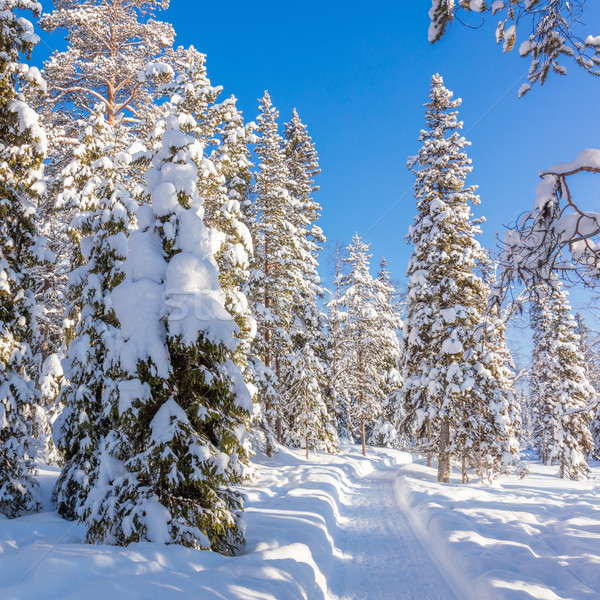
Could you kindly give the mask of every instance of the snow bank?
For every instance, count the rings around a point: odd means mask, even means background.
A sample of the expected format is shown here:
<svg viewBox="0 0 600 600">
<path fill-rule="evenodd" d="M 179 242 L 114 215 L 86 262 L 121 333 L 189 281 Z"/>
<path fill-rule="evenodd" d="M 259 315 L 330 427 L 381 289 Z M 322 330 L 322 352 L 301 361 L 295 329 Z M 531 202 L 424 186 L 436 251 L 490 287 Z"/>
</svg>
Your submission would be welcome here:
<svg viewBox="0 0 600 600">
<path fill-rule="evenodd" d="M 499 483 L 489 486 L 478 483 L 461 485 L 457 476 L 447 485 L 438 484 L 433 469 L 414 464 L 402 469 L 402 476 L 396 480 L 396 498 L 409 517 L 416 533 L 431 550 L 447 578 L 461 593 L 462 600 L 579 600 L 597 598 L 600 591 L 600 511 L 598 507 L 599 491 L 593 482 L 572 482 L 556 478 L 556 468 L 531 464 L 532 474 L 521 480 L 515 477 L 502 478 Z M 594 471 L 600 476 L 600 466 Z"/>
</svg>

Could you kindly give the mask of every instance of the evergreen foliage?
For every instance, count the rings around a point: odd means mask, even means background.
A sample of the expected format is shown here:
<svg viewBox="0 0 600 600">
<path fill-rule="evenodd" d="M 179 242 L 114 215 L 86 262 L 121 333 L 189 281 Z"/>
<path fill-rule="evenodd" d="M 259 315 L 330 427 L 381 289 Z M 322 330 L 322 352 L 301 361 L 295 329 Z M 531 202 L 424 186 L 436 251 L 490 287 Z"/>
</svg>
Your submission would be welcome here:
<svg viewBox="0 0 600 600">
<path fill-rule="evenodd" d="M 375 293 L 375 307 L 378 323 L 375 327 L 380 355 L 379 362 L 383 377 L 382 386 L 382 392 L 381 415 L 371 433 L 369 440 L 370 444 L 392 447 L 402 445 L 395 427 L 395 410 L 397 394 L 402 385 L 402 378 L 398 369 L 400 356 L 400 342 L 398 333 L 403 325 L 396 307 L 396 291 L 391 281 L 386 259 L 381 258 L 379 275 L 373 281 Z"/>
<path fill-rule="evenodd" d="M 123 338 L 116 354 L 114 373 L 120 377 L 113 389 L 110 409 L 116 423 L 107 436 L 96 485 L 84 507 L 88 541 L 122 544 L 145 540 L 180 544 L 232 554 L 243 544 L 242 495 L 230 487 L 241 482 L 246 455 L 243 445 L 251 401 L 239 367 L 233 363 L 238 328 L 226 309 L 215 256 L 220 235 L 203 224 L 204 208 L 198 189 L 200 180 L 211 167 L 203 152 L 201 125 L 185 109 L 198 93 L 193 71 L 178 75 L 166 116 L 156 124 L 157 149 L 145 177 L 148 205 L 138 210 L 138 230 L 131 235 L 123 282 L 113 292 L 113 302 Z"/>
<path fill-rule="evenodd" d="M 266 92 L 260 102 L 257 132 L 258 140 L 255 150 L 259 162 L 256 177 L 253 229 L 254 255 L 251 267 L 251 277 L 248 285 L 249 295 L 257 323 L 257 334 L 253 347 L 253 353 L 262 363 L 254 372 L 261 408 L 270 429 L 275 430 L 278 442 L 282 441 L 285 415 L 281 400 L 280 388 L 285 360 L 291 349 L 290 331 L 295 291 L 297 285 L 295 236 L 296 228 L 289 218 L 293 211 L 289 191 L 291 183 L 283 148 L 283 140 L 278 131 L 278 112 L 272 104 L 269 94 Z M 265 392 L 273 390 L 270 380 L 277 386 L 273 395 L 265 396 Z"/>
<path fill-rule="evenodd" d="M 583 478 L 589 473 L 586 457 L 593 449 L 593 441 L 588 426 L 591 416 L 584 410 L 595 393 L 585 374 L 584 357 L 580 350 L 580 340 L 575 332 L 577 325 L 572 316 L 567 293 L 555 278 L 553 293 L 538 298 L 532 310 L 532 322 L 534 329 L 534 348 L 533 367 L 535 375 L 533 381 L 534 437 L 535 446 L 544 462 L 558 464 L 560 477 L 575 480 Z"/>
<path fill-rule="evenodd" d="M 457 120 L 457 109 L 460 104 L 444 86 L 441 76 L 433 75 L 431 83 L 430 101 L 425 105 L 427 130 L 422 130 L 419 139 L 423 144 L 418 155 L 409 161 L 409 166 L 415 166 L 415 194 L 418 212 L 407 236 L 414 247 L 408 268 L 408 295 L 401 350 L 403 384 L 400 428 L 413 437 L 420 451 L 436 454 L 438 462 L 438 480 L 448 482 L 452 458 L 467 459 L 477 447 L 481 454 L 492 450 L 488 444 L 501 445 L 491 454 L 507 458 L 511 456 L 506 397 L 500 392 L 502 385 L 487 363 L 497 359 L 484 344 L 488 336 L 481 327 L 490 289 L 477 272 L 478 266 L 484 266 L 488 257 L 474 237 L 480 233 L 477 220 L 472 218 L 470 205 L 480 204 L 474 186 L 465 186 L 465 180 L 472 167 L 464 149 L 469 143 L 458 133 L 463 124 Z"/>
<path fill-rule="evenodd" d="M 23 93 L 24 85 L 44 86 L 38 70 L 21 61 L 30 56 L 32 49 L 39 40 L 30 22 L 21 15 L 24 10 L 39 16 L 41 8 L 38 3 L 27 0 L 1 0 L 0 6 L 0 172 L 0 513 L 11 518 L 39 509 L 38 486 L 32 476 L 32 456 L 35 451 L 32 427 L 33 416 L 38 399 L 31 376 L 31 338 L 37 326 L 32 271 L 37 255 L 36 246 L 37 242 L 36 201 L 44 190 L 42 169 L 46 150 L 46 136 L 38 121 L 38 116 L 26 102 Z"/>
<path fill-rule="evenodd" d="M 343 321 L 342 364 L 340 368 L 341 384 L 348 394 L 347 423 L 351 434 L 361 440 L 363 454 L 366 454 L 367 428 L 371 426 L 381 414 L 381 403 L 386 394 L 386 354 L 382 352 L 381 335 L 386 333 L 380 328 L 381 324 L 377 310 L 378 297 L 375 284 L 369 270 L 369 246 L 356 234 L 348 248 L 348 256 L 342 260 L 348 264 L 350 271 L 339 276 L 339 283 L 342 293 L 337 302 L 337 309 L 344 313 Z"/>
<path fill-rule="evenodd" d="M 65 189 L 58 199 L 59 204 L 74 214 L 71 224 L 72 237 L 79 240 L 80 250 L 69 279 L 70 313 L 77 315 L 77 322 L 67 352 L 66 383 L 62 390 L 60 415 L 55 423 L 55 442 L 63 455 L 64 465 L 53 491 L 59 514 L 68 519 L 76 519 L 96 478 L 103 439 L 110 429 L 110 419 L 105 396 L 111 389 L 109 355 L 119 335 L 119 323 L 114 312 L 111 295 L 112 291 L 123 279 L 122 264 L 127 254 L 127 236 L 138 205 L 126 189 L 132 158 L 127 149 L 131 141 L 127 131 L 120 123 L 110 126 L 102 113 L 91 115 L 73 160 L 64 172 Z"/>
<path fill-rule="evenodd" d="M 289 423 L 287 438 L 292 446 L 305 447 L 307 459 L 310 449 L 317 450 L 323 450 L 331 452 L 337 450 L 337 432 L 332 422 L 325 399 L 322 393 L 326 383 L 325 370 L 322 362 L 315 354 L 311 345 L 309 341 L 303 346 L 292 354 L 284 383 L 286 390 L 286 401 Z"/>
<path fill-rule="evenodd" d="M 44 14 L 40 21 L 41 27 L 48 32 L 63 31 L 67 42 L 66 49 L 54 52 L 45 62 L 43 74 L 47 83 L 47 93 L 35 99 L 48 131 L 49 159 L 46 169 L 49 183 L 48 192 L 40 209 L 42 233 L 47 237 L 55 259 L 37 272 L 39 300 L 45 307 L 45 317 L 37 344 L 40 368 L 51 353 L 63 353 L 77 323 L 78 314 L 65 314 L 65 308 L 72 300 L 69 289 L 69 273 L 78 265 L 74 258 L 79 256 L 79 236 L 73 237 L 72 219 L 78 210 L 74 203 L 59 205 L 59 198 L 72 184 L 69 173 L 70 165 L 78 160 L 74 153 L 79 151 L 82 132 L 101 115 L 109 127 L 123 131 L 137 141 L 137 152 L 143 148 L 149 128 L 153 126 L 161 110 L 155 101 L 160 94 L 159 86 L 173 71 L 165 62 L 173 59 L 172 46 L 174 35 L 171 25 L 153 19 L 154 10 L 168 8 L 168 0 L 55 0 L 52 11 Z M 142 168 L 128 167 L 124 182 L 131 195 L 141 182 Z"/>
<path fill-rule="evenodd" d="M 586 377 L 594 390 L 596 400 L 600 395 L 600 358 L 596 349 L 595 344 L 591 346 L 590 331 L 582 314 L 578 312 L 575 316 L 575 321 L 577 325 L 575 333 L 579 338 L 579 350 L 583 357 Z M 592 436 L 594 446 L 592 452 L 593 457 L 597 459 L 600 458 L 600 410 L 597 406 L 593 413 L 589 426 Z"/>
<path fill-rule="evenodd" d="M 433 43 L 440 40 L 457 14 L 464 18 L 465 13 L 474 12 L 485 15 L 492 14 L 496 19 L 497 25 L 495 33 L 496 42 L 502 45 L 503 52 L 510 52 L 516 46 L 518 29 L 522 29 L 524 23 L 529 23 L 530 30 L 527 38 L 518 45 L 520 57 L 532 57 L 528 76 L 529 84 L 524 84 L 520 90 L 520 95 L 525 94 L 533 84 L 539 82 L 542 86 L 550 73 L 565 75 L 567 70 L 563 63 L 564 60 L 572 60 L 591 74 L 597 75 L 600 64 L 600 47 L 594 35 L 583 35 L 577 29 L 584 10 L 585 0 L 512 0 L 508 2 L 454 2 L 454 0 L 432 0 L 432 7 L 429 13 L 431 24 L 429 30 L 429 41 Z"/>
</svg>

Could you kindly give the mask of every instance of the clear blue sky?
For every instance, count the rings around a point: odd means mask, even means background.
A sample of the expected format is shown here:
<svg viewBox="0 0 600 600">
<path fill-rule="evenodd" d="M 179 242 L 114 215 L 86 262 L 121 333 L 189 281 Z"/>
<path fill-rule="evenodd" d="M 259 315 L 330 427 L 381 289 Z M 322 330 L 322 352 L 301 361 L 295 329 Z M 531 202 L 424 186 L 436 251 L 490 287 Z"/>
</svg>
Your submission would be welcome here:
<svg viewBox="0 0 600 600">
<path fill-rule="evenodd" d="M 260 2 L 238 1 L 201 3 L 173 0 L 168 11 L 157 16 L 174 24 L 178 45 L 192 44 L 207 55 L 208 74 L 214 85 L 224 85 L 224 94 L 235 94 L 247 120 L 256 119 L 258 99 L 267 88 L 281 115 L 281 124 L 288 120 L 295 106 L 317 145 L 322 167 L 317 198 L 323 207 L 322 227 L 329 240 L 347 243 L 356 230 L 372 244 L 375 264 L 385 254 L 394 278 L 403 280 L 410 249 L 403 241 L 415 212 L 411 188 L 415 177 L 406 169 L 406 157 L 416 153 L 432 73 L 442 73 L 447 87 L 464 100 L 460 112 L 466 136 L 472 143 L 469 153 L 475 167 L 470 182 L 478 184 L 482 202 L 476 213 L 487 217 L 482 243 L 493 247 L 495 233 L 532 206 L 538 171 L 557 162 L 571 160 L 581 149 L 600 145 L 600 121 L 597 106 L 600 82 L 571 65 L 567 78 L 554 77 L 542 88 L 536 87 L 521 101 L 516 96 L 530 63 L 514 52 L 505 56 L 493 38 L 496 19 L 475 31 L 456 23 L 443 40 L 431 47 L 427 39 L 429 1 L 405 2 L 376 0 L 370 3 L 346 1 Z M 585 20 L 591 33 L 600 34 L 600 2 L 588 0 Z M 329 280 L 326 248 L 322 256 L 323 278 Z M 600 193 L 592 191 L 591 203 L 600 209 Z M 47 48 L 40 48 L 36 56 L 47 55 Z M 395 204 L 394 208 L 377 224 L 373 225 Z"/>
</svg>

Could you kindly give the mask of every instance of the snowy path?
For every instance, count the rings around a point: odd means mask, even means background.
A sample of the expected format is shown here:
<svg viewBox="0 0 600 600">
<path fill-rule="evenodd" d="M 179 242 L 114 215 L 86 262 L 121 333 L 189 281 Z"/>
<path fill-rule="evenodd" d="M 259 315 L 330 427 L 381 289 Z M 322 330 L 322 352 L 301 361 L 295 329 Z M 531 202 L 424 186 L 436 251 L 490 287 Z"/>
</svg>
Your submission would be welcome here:
<svg viewBox="0 0 600 600">
<path fill-rule="evenodd" d="M 40 476 L 47 511 L 9 521 L 0 515 L 0 600 L 259 600 L 590 600 L 600 598 L 600 483 L 560 481 L 554 468 L 531 464 L 532 473 L 523 480 L 508 476 L 492 486 L 470 483 L 437 484 L 434 470 L 411 462 L 410 455 L 393 450 L 369 448 L 367 458 L 361 456 L 359 446 L 344 446 L 340 455 L 313 455 L 306 461 L 301 450 L 282 449 L 274 458 L 255 457 L 263 476 L 243 488 L 246 494 L 247 544 L 240 556 L 231 557 L 175 546 L 146 543 L 132 544 L 126 548 L 85 545 L 83 526 L 63 521 L 50 506 L 49 494 L 58 469 L 43 468 Z M 594 477 L 600 482 L 600 464 L 593 466 Z"/>
<path fill-rule="evenodd" d="M 455 600 L 456 596 L 441 576 L 437 568 L 414 533 L 406 517 L 399 508 L 394 495 L 394 486 L 398 476 L 397 468 L 375 472 L 359 480 L 349 499 L 351 504 L 341 513 L 338 543 L 343 554 L 331 575 L 330 590 L 342 599 L 413 600 Z"/>
</svg>

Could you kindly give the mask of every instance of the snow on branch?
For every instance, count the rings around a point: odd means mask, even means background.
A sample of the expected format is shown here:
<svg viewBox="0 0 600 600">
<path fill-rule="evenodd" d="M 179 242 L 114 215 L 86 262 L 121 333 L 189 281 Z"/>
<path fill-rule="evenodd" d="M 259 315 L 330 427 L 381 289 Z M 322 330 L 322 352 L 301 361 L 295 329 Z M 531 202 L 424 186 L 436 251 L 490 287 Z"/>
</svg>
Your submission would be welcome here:
<svg viewBox="0 0 600 600">
<path fill-rule="evenodd" d="M 595 396 L 587 405 L 583 407 L 566 410 L 563 414 L 563 416 L 566 416 L 586 412 L 590 412 L 596 409 L 600 404 L 600 396 Z"/>
<path fill-rule="evenodd" d="M 531 58 L 528 76 L 529 83 L 524 84 L 518 92 L 521 97 L 536 83 L 544 84 L 550 73 L 565 75 L 567 71 L 563 61 L 573 61 L 593 75 L 600 76 L 600 36 L 581 34 L 580 29 L 582 25 L 586 0 L 518 0 L 485 2 L 481 0 L 432 0 L 432 7 L 429 12 L 430 21 L 428 36 L 430 42 L 434 43 L 441 39 L 455 18 L 466 26 L 473 28 L 481 27 L 488 15 L 500 17 L 495 30 L 496 42 L 502 46 L 503 52 L 509 52 L 517 46 L 517 34 L 524 29 L 527 37 L 518 45 L 519 56 Z"/>
<path fill-rule="evenodd" d="M 569 185 L 569 178 L 579 173 L 600 173 L 600 149 L 585 149 L 571 162 L 557 164 L 540 173 L 541 180 L 536 189 L 536 197 L 533 210 L 527 213 L 514 228 L 507 230 L 503 240 L 504 254 L 501 260 L 508 280 L 518 279 L 530 287 L 541 281 L 549 282 L 553 271 L 570 272 L 583 280 L 600 275 L 600 213 L 584 210 L 580 202 L 574 198 Z"/>
</svg>

